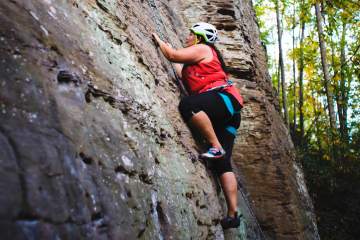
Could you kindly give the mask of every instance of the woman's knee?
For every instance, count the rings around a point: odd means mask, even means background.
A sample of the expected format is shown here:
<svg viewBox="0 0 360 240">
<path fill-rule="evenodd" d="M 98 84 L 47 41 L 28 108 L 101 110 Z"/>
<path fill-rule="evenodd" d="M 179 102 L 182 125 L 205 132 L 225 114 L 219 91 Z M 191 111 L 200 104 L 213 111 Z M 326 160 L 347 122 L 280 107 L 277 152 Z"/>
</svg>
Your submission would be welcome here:
<svg viewBox="0 0 360 240">
<path fill-rule="evenodd" d="M 187 107 L 187 98 L 183 98 L 182 100 L 181 98 L 180 104 L 179 102 L 178 108 L 180 112 L 181 113 L 185 112 Z"/>
<path fill-rule="evenodd" d="M 225 158 L 218 161 L 214 161 L 214 169 L 217 176 L 220 177 L 222 175 L 227 172 L 233 172 L 233 170 L 231 164 L 230 159 Z"/>
<path fill-rule="evenodd" d="M 192 117 L 194 111 L 197 111 L 194 108 L 194 103 L 192 102 L 190 97 L 184 97 L 180 102 L 178 108 L 180 112 L 181 115 L 186 122 Z"/>
</svg>

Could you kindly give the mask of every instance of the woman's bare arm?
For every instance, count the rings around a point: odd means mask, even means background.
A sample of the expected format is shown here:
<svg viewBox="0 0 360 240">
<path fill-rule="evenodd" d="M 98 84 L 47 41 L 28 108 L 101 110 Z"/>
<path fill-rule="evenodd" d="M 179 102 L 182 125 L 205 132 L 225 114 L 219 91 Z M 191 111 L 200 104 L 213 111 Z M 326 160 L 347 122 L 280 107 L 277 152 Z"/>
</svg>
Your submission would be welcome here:
<svg viewBox="0 0 360 240">
<path fill-rule="evenodd" d="M 182 72 L 183 64 L 175 63 L 173 65 L 175 69 L 175 71 L 177 75 L 181 80 L 182 77 Z"/>
<path fill-rule="evenodd" d="M 207 46 L 202 44 L 194 45 L 189 47 L 178 49 L 179 50 L 174 49 L 170 46 L 164 42 L 155 34 L 153 34 L 153 37 L 156 42 L 160 48 L 165 57 L 169 60 L 173 62 L 180 63 L 196 63 L 201 61 L 204 59 L 212 56 L 211 50 Z"/>
</svg>

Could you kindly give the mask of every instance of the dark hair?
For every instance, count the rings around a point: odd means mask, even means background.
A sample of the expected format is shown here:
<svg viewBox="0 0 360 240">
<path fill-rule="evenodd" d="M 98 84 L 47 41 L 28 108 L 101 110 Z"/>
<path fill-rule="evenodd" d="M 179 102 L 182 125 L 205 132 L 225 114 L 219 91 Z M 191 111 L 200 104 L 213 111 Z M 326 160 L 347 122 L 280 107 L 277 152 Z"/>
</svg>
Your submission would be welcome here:
<svg viewBox="0 0 360 240">
<path fill-rule="evenodd" d="M 215 51 L 221 64 L 221 66 L 224 72 L 227 73 L 228 73 L 228 68 L 225 63 L 223 57 L 221 53 L 215 45 L 211 43 L 204 43 L 207 45 L 213 48 Z"/>
<path fill-rule="evenodd" d="M 218 49 L 213 43 L 209 43 L 205 41 L 203 37 L 201 35 L 197 35 L 197 37 L 201 39 L 200 42 L 201 43 L 205 44 L 209 46 L 214 49 L 216 53 L 221 64 L 221 66 L 223 70 L 225 73 L 229 73 L 228 67 L 226 65 L 224 61 L 223 57 L 221 53 Z"/>
</svg>

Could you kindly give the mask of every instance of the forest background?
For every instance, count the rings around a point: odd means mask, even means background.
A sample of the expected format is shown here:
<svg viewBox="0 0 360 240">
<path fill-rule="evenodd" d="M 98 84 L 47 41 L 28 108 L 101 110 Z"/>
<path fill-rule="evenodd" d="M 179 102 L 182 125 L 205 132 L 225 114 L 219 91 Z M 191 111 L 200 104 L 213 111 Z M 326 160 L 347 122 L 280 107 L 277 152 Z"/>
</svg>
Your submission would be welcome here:
<svg viewBox="0 0 360 240">
<path fill-rule="evenodd" d="M 269 71 L 280 102 L 280 111 L 289 130 L 297 151 L 298 160 L 302 163 L 308 188 L 314 204 L 321 239 L 358 239 L 360 232 L 360 107 L 360 1 L 354 0 L 253 0 L 258 22 L 261 32 L 261 40 L 267 51 Z"/>
</svg>

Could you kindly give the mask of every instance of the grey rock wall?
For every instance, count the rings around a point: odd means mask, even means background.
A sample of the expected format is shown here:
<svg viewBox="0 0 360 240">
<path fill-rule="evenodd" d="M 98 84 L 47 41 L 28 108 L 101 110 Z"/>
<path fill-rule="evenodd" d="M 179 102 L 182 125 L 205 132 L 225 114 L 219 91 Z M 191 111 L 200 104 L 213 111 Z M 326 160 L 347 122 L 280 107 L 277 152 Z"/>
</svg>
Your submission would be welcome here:
<svg viewBox="0 0 360 240">
<path fill-rule="evenodd" d="M 259 239 L 264 235 L 270 239 L 315 239 L 317 235 L 309 199 L 302 181 L 302 172 L 295 162 L 291 141 L 279 115 L 275 109 L 276 103 L 267 73 L 264 53 L 258 39 L 257 28 L 250 3 L 246 1 L 118 1 L 114 0 L 70 1 L 40 0 L 10 0 L 0 2 L 0 205 L 0 231 L 3 239 Z M 232 69 L 233 78 L 244 95 L 246 106 L 243 111 L 243 120 L 234 152 L 234 161 L 242 190 L 239 194 L 239 207 L 244 216 L 241 228 L 224 233 L 218 223 L 226 209 L 218 183 L 203 163 L 196 158 L 201 146 L 201 140 L 195 142 L 189 130 L 181 119 L 177 110 L 180 93 L 170 65 L 153 45 L 150 34 L 155 31 L 175 47 L 181 47 L 180 39 L 187 35 L 187 26 L 199 20 L 213 22 L 221 31 L 220 47 Z M 262 230 L 258 227 L 255 216 L 259 219 Z"/>
</svg>

